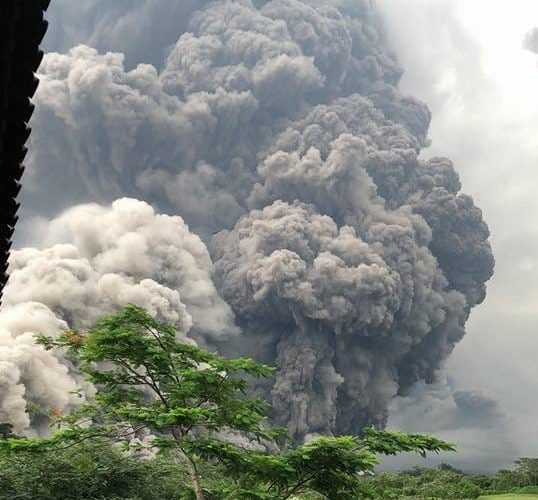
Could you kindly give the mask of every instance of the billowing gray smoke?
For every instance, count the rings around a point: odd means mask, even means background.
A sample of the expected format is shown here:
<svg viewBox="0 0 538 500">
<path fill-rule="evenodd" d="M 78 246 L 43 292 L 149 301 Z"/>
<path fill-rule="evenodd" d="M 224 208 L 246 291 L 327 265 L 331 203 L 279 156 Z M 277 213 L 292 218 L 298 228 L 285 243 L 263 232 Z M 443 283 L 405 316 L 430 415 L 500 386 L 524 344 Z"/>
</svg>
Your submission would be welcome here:
<svg viewBox="0 0 538 500">
<path fill-rule="evenodd" d="M 368 424 L 385 425 L 388 403 L 419 380 L 434 381 L 438 369 L 464 334 L 464 325 L 472 307 L 482 301 L 494 266 L 486 225 L 470 197 L 460 193 L 460 181 L 448 158 L 420 159 L 420 149 L 426 145 L 430 113 L 424 104 L 400 94 L 397 85 L 402 72 L 387 45 L 374 5 L 366 0 L 223 0 L 212 2 L 136 0 L 132 9 L 89 0 L 84 4 L 97 23 L 81 41 L 115 48 L 128 47 L 122 35 L 134 23 L 139 30 L 167 18 L 155 44 L 143 36 L 137 50 L 127 53 L 127 70 L 121 53 L 103 53 L 82 44 L 65 53 L 48 53 L 41 68 L 41 85 L 37 97 L 27 204 L 35 211 L 56 210 L 82 200 L 108 202 L 123 194 L 149 200 L 162 210 L 179 214 L 209 245 L 215 271 L 213 278 L 221 297 L 232 307 L 240 336 L 205 335 L 206 341 L 227 353 L 252 355 L 279 368 L 269 392 L 275 418 L 298 437 L 317 432 L 353 432 Z M 144 271 L 146 277 L 185 291 L 163 272 Z M 182 11 L 172 46 L 170 14 Z M 68 44 L 69 33 L 55 34 L 57 44 Z M 161 253 L 148 253 L 166 267 Z M 75 246 L 93 247 L 89 238 Z M 122 279 L 130 279 L 133 268 L 127 268 Z M 166 52 L 164 64 L 154 58 Z"/>
<path fill-rule="evenodd" d="M 439 437 L 458 444 L 458 453 L 429 457 L 428 465 L 449 461 L 461 469 L 487 471 L 497 470 L 501 467 L 509 467 L 513 462 L 513 457 L 519 453 L 513 439 L 514 422 L 504 412 L 496 399 L 480 391 L 456 389 L 451 379 L 440 373 L 438 381 L 430 385 L 419 382 L 404 396 L 395 398 L 390 404 L 390 413 L 389 426 L 405 429 L 411 432 L 430 432 Z M 416 460 L 409 456 L 402 461 L 392 463 L 392 467 L 410 467 L 416 464 Z"/>
<path fill-rule="evenodd" d="M 110 313 L 129 303 L 141 305 L 157 317 L 176 326 L 180 339 L 186 340 L 187 333 L 203 345 L 237 335 L 230 307 L 219 297 L 211 280 L 212 266 L 210 258 L 202 241 L 190 232 L 180 217 L 159 215 L 146 203 L 130 199 L 121 199 L 106 207 L 90 204 L 73 207 L 49 223 L 43 249 L 25 248 L 13 252 L 10 267 L 10 281 L 5 290 L 5 309 L 0 316 L 0 422 L 11 422 L 18 432 L 26 430 L 31 422 L 26 408 L 32 406 L 45 414 L 53 410 L 62 411 L 76 402 L 76 398 L 68 394 L 75 389 L 76 380 L 62 354 L 47 351 L 33 342 L 33 332 L 53 335 L 64 329 L 89 327 L 101 315 Z"/>
</svg>

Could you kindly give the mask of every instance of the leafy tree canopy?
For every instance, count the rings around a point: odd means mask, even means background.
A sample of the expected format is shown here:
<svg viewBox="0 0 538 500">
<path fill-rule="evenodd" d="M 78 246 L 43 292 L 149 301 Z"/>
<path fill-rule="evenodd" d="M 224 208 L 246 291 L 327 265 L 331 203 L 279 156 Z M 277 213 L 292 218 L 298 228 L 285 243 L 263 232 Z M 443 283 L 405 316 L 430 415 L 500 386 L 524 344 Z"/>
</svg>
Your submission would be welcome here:
<svg viewBox="0 0 538 500">
<path fill-rule="evenodd" d="M 271 376 L 272 368 L 244 358 L 227 359 L 187 343 L 179 342 L 174 327 L 157 321 L 141 308 L 130 305 L 117 313 L 103 318 L 88 332 L 67 331 L 55 339 L 38 335 L 38 340 L 46 349 L 65 348 L 84 376 L 98 389 L 96 395 L 66 416 L 56 416 L 57 432 L 46 440 L 12 437 L 8 427 L 3 427 L 0 448 L 14 452 L 63 450 L 81 443 L 102 440 L 123 443 L 126 448 L 141 448 L 141 441 L 132 439 L 141 435 L 150 436 L 149 444 L 174 462 L 181 461 L 187 467 L 195 498 L 201 500 L 208 498 L 199 468 L 211 465 L 220 469 L 226 479 L 221 484 L 218 498 L 233 500 L 250 499 L 254 500 L 285 499 L 307 492 L 315 492 L 324 498 L 345 500 L 369 497 L 370 493 L 362 475 L 371 471 L 378 462 L 377 455 L 393 455 L 403 452 L 435 452 L 453 450 L 453 445 L 431 436 L 366 429 L 362 438 L 350 436 L 321 437 L 295 447 L 283 445 L 284 430 L 271 428 L 266 421 L 267 402 L 249 396 L 249 379 Z M 241 440 L 229 439 L 232 434 L 241 436 Z"/>
</svg>

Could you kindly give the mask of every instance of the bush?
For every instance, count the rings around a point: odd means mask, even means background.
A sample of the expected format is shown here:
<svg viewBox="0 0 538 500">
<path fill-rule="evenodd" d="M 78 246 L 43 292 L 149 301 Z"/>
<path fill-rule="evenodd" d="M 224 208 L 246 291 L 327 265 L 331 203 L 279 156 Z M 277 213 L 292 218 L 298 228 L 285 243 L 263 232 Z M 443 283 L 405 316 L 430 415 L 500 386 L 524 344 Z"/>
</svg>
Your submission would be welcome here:
<svg viewBox="0 0 538 500">
<path fill-rule="evenodd" d="M 115 447 L 104 442 L 96 442 L 88 444 L 82 444 L 52 453 L 12 453 L 6 452 L 0 454 L 0 500 L 24 499 L 39 500 L 85 500 L 89 499 L 102 500 L 178 500 L 178 494 L 187 493 L 189 489 L 184 485 L 185 472 L 177 465 L 165 463 L 159 459 L 143 461 L 127 457 L 119 452 Z M 168 474 L 173 469 L 173 474 Z"/>
<path fill-rule="evenodd" d="M 516 489 L 515 493 L 528 494 L 538 494 L 538 486 L 524 486 L 526 487 L 518 488 Z"/>
<path fill-rule="evenodd" d="M 430 469 L 416 468 L 399 473 L 388 473 L 377 475 L 369 480 L 375 498 L 384 499 L 404 499 L 408 498 L 419 499 L 466 499 L 479 498 L 482 489 L 473 481 L 473 476 L 468 476 L 454 468 L 444 465 L 439 467 Z"/>
</svg>

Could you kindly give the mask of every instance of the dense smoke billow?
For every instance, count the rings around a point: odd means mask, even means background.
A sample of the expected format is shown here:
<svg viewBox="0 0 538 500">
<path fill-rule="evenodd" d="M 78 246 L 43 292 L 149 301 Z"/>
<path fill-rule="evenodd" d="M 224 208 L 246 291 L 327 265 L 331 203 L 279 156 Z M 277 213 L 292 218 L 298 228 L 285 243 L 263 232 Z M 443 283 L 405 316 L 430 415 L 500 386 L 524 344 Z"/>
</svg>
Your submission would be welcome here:
<svg viewBox="0 0 538 500">
<path fill-rule="evenodd" d="M 50 43 L 67 51 L 48 53 L 41 67 L 25 199 L 30 214 L 50 214 L 81 202 L 109 203 L 122 195 L 147 200 L 160 210 L 184 218 L 156 215 L 148 205 L 132 200 L 119 200 L 110 207 L 86 205 L 68 210 L 51 224 L 42 247 L 62 243 L 42 250 L 24 249 L 13 256 L 13 277 L 6 293 L 9 304 L 43 303 L 69 324 L 86 326 L 98 315 L 131 300 L 172 321 L 192 321 L 190 336 L 225 353 L 249 355 L 279 367 L 268 391 L 274 420 L 287 426 L 296 438 L 320 432 L 358 432 L 365 424 L 386 425 L 388 403 L 420 381 L 434 382 L 439 367 L 462 337 L 470 309 L 485 298 L 485 283 L 494 271 L 488 229 L 471 197 L 461 193 L 459 178 L 448 158 L 419 159 L 420 149 L 428 144 L 429 111 L 423 103 L 401 94 L 397 86 L 402 71 L 387 45 L 376 7 L 368 0 L 300 0 L 138 1 L 131 3 L 88 0 L 81 5 L 93 25 L 74 30 L 55 28 Z M 59 1 L 57 15 L 75 16 L 69 3 Z"/>
<path fill-rule="evenodd" d="M 205 246 L 199 238 L 190 232 L 180 216 L 159 215 L 145 202 L 123 198 L 106 207 L 90 204 L 74 207 L 49 223 L 44 249 L 26 248 L 14 251 L 11 259 L 9 283 L 5 290 L 5 309 L 0 315 L 0 388 L 0 421 L 12 423 L 19 432 L 31 425 L 25 410 L 28 405 L 38 406 L 42 412 L 64 409 L 75 402 L 68 394 L 76 388 L 74 376 L 64 360 L 34 344 L 32 334 L 36 332 L 53 335 L 69 327 L 80 328 L 90 327 L 99 316 L 113 312 L 128 303 L 137 303 L 162 321 L 173 323 L 177 328 L 179 339 L 187 341 L 187 335 L 202 345 L 234 337 L 237 333 L 231 309 L 219 296 L 211 280 L 212 264 Z"/>
</svg>

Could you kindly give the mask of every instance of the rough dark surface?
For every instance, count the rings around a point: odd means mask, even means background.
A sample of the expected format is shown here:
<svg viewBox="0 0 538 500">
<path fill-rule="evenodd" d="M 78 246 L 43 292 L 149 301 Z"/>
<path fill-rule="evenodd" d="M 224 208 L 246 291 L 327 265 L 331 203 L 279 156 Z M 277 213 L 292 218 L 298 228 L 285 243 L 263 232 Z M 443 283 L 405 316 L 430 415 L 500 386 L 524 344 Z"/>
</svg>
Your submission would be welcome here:
<svg viewBox="0 0 538 500">
<path fill-rule="evenodd" d="M 28 123 L 34 108 L 31 99 L 37 89 L 38 81 L 34 74 L 40 63 L 44 53 L 38 49 L 48 27 L 43 15 L 51 0 L 1 0 L 0 5 L 0 303 L 3 288 L 8 278 L 7 269 L 12 236 L 17 219 L 18 202 L 17 197 L 21 187 L 21 178 L 24 171 L 23 162 L 27 151 L 25 144 L 30 132 Z"/>
</svg>

